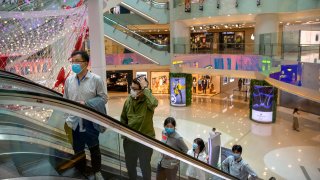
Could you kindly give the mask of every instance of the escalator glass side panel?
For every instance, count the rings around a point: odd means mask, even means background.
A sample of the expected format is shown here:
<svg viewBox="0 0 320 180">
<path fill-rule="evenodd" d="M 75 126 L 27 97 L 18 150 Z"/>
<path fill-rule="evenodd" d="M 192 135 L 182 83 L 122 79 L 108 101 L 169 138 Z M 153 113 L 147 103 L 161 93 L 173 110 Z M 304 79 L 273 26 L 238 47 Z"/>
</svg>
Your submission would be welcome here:
<svg viewBox="0 0 320 180">
<path fill-rule="evenodd" d="M 72 159 L 63 163 L 58 165 L 51 163 L 49 168 L 51 173 L 52 167 L 61 175 L 70 168 L 74 168 L 75 162 L 83 162 L 83 158 L 91 159 L 92 166 L 91 170 L 98 168 L 94 164 L 98 162 L 96 144 L 99 143 L 102 155 L 101 157 L 102 161 L 101 171 L 103 175 L 107 176 L 104 172 L 112 172 L 114 176 L 126 178 L 131 177 L 156 177 L 159 163 L 163 157 L 176 159 L 172 165 L 178 170 L 174 175 L 184 179 L 191 175 L 188 171 L 194 171 L 200 174 L 204 174 L 206 178 L 210 178 L 237 179 L 221 171 L 182 152 L 177 151 L 155 139 L 140 133 L 124 125 L 117 120 L 109 116 L 98 112 L 86 106 L 60 97 L 32 92 L 17 91 L 11 90 L 0 90 L 0 104 L 3 110 L 7 110 L 16 111 L 16 114 L 13 113 L 9 114 L 13 116 L 23 115 L 34 120 L 44 123 L 43 126 L 49 126 L 47 132 L 40 132 L 47 136 L 52 136 L 44 140 L 38 132 L 34 136 L 26 138 L 32 142 L 31 139 L 36 140 L 38 135 L 39 142 L 43 143 L 48 146 L 58 145 L 60 151 L 67 150 L 64 152 L 69 152 L 76 151 Z M 99 142 L 91 136 L 97 136 L 94 124 L 102 126 L 108 129 L 99 135 Z M 79 120 L 74 127 L 73 124 L 65 126 L 66 119 L 71 117 Z M 89 148 L 87 155 L 82 152 L 83 139 Z M 68 145 L 62 145 L 67 142 L 55 136 L 68 137 L 68 141 L 73 143 Z M 136 157 L 142 157 L 138 165 Z M 24 133 L 31 133 L 27 127 Z M 31 110 L 27 108 L 25 110 L 21 107 L 32 107 Z M 12 122 L 11 118 L 7 118 L 8 123 Z M 20 136 L 18 134 L 13 134 L 12 137 Z M 0 112 L 3 117 L 7 114 Z M 90 152 L 95 155 L 90 157 Z M 135 172 L 136 166 L 140 167 Z M 28 115 L 28 113 L 36 112 L 33 114 Z M 187 165 L 182 165 L 183 161 Z M 58 115 L 54 114 L 58 111 Z M 88 134 L 80 134 L 84 132 Z"/>
<path fill-rule="evenodd" d="M 164 51 L 168 51 L 169 49 L 168 45 L 164 44 L 158 44 L 154 42 L 147 38 L 148 37 L 151 37 L 151 35 L 147 35 L 147 37 L 142 36 L 135 31 L 131 30 L 123 25 L 122 25 L 118 23 L 110 17 L 108 16 L 104 16 L 104 22 L 109 25 L 113 26 L 115 29 L 123 32 L 127 34 L 127 35 L 132 37 L 149 46 L 157 50 Z"/>
<path fill-rule="evenodd" d="M 45 94 L 48 94 L 56 96 L 61 96 L 63 95 L 53 90 L 46 87 L 33 82 L 28 80 L 16 78 L 17 77 L 4 76 L 0 75 L 0 89 L 11 89 L 23 91 L 28 91 L 37 92 Z"/>
</svg>

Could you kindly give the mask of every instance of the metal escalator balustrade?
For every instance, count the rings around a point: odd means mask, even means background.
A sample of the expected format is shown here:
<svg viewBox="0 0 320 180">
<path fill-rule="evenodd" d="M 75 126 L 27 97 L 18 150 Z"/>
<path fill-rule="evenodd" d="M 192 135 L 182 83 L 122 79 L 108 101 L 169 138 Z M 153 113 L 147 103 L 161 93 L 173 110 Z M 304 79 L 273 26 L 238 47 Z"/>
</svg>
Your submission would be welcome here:
<svg viewBox="0 0 320 180">
<path fill-rule="evenodd" d="M 127 177 L 125 164 L 124 162 L 124 153 L 122 145 L 123 141 L 122 137 L 128 138 L 138 143 L 153 149 L 153 156 L 151 161 L 152 169 L 152 177 L 156 177 L 156 170 L 161 154 L 165 154 L 180 160 L 179 168 L 180 170 L 177 175 L 183 179 L 187 179 L 186 169 L 192 167 L 204 173 L 206 172 L 206 177 L 211 178 L 216 178 L 220 177 L 226 179 L 237 179 L 207 164 L 197 160 L 192 157 L 177 151 L 155 139 L 144 135 L 122 124 L 117 120 L 109 116 L 99 113 L 88 107 L 60 97 L 31 92 L 8 90 L 0 90 L 0 105 L 4 106 L 13 104 L 21 106 L 26 106 L 37 107 L 38 114 L 41 116 L 41 109 L 51 109 L 49 114 L 43 123 L 61 129 L 64 124 L 65 120 L 61 114 L 66 114 L 75 115 L 108 128 L 108 130 L 104 133 L 100 134 L 100 144 L 103 154 L 102 165 L 103 163 L 103 169 L 113 169 L 113 173 L 119 177 Z M 49 163 L 54 169 L 58 169 L 61 164 L 57 165 L 55 161 Z M 34 134 L 33 139 L 41 138 L 40 134 Z M 107 154 L 111 152 L 113 152 L 113 159 Z M 31 111 L 25 110 L 24 113 L 33 111 L 37 108 L 33 108 Z M 35 117 L 39 116 L 35 114 L 28 117 Z M 52 143 L 56 141 L 54 137 L 52 137 Z M 140 169 L 138 172 L 138 176 L 140 176 Z M 0 115 L 5 115 L 1 112 L 0 110 Z M 60 112 L 58 117 L 56 112 Z M 10 117 L 6 119 L 10 122 Z M 50 154 L 54 155 L 55 151 Z M 63 176 L 61 172 L 59 176 Z M 66 161 L 73 161 L 71 159 Z M 25 131 L 26 133 L 30 131 Z"/>
</svg>

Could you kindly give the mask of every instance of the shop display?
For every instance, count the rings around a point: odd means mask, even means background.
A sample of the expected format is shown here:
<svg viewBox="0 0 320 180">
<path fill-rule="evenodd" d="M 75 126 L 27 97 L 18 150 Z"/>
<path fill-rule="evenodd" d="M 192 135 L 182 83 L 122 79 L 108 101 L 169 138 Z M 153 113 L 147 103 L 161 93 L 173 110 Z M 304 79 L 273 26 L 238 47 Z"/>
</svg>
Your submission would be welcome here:
<svg viewBox="0 0 320 180">
<path fill-rule="evenodd" d="M 107 90 L 110 91 L 116 91 L 125 92 L 129 92 L 129 84 L 131 84 L 131 80 L 129 83 L 128 80 L 128 79 L 132 80 L 132 71 L 125 71 L 127 72 L 120 71 L 117 71 L 113 72 L 107 72 Z"/>
<path fill-rule="evenodd" d="M 151 88 L 152 92 L 156 94 L 157 93 L 168 94 L 169 92 L 169 84 L 168 80 L 169 76 L 169 72 L 151 72 Z"/>
<path fill-rule="evenodd" d="M 320 31 L 307 31 L 301 30 L 300 33 L 300 44 L 306 46 L 315 45 L 319 45 L 320 43 L 319 37 L 320 35 Z"/>
<path fill-rule="evenodd" d="M 216 94 L 220 92 L 220 76 L 211 76 L 207 75 L 203 76 L 204 75 L 193 74 L 192 81 L 192 93 L 195 94 L 201 94 L 206 95 L 204 94 L 211 95 Z"/>
<path fill-rule="evenodd" d="M 252 97 L 252 119 L 259 122 L 270 123 L 272 122 L 273 118 L 273 108 L 274 92 L 274 88 L 270 86 L 264 86 L 254 85 L 253 88 L 254 86 Z"/>
<path fill-rule="evenodd" d="M 223 85 L 229 84 L 228 83 L 228 77 L 223 77 Z"/>
<path fill-rule="evenodd" d="M 171 98 L 170 99 L 171 101 L 171 105 L 176 106 L 186 106 L 186 78 L 184 77 L 171 77 L 170 82 L 171 86 L 170 87 L 170 94 Z"/>
</svg>

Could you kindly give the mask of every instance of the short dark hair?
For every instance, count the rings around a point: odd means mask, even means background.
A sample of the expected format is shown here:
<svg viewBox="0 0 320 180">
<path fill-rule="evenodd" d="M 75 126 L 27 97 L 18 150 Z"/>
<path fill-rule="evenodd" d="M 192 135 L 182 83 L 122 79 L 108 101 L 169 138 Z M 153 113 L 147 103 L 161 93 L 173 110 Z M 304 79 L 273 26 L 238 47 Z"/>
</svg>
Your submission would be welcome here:
<svg viewBox="0 0 320 180">
<path fill-rule="evenodd" d="M 71 57 L 78 55 L 81 55 L 82 59 L 87 62 L 89 62 L 90 58 L 87 52 L 85 51 L 74 51 L 71 55 Z"/>
<path fill-rule="evenodd" d="M 216 131 L 216 128 L 212 128 L 212 131 Z"/>
<path fill-rule="evenodd" d="M 242 153 L 242 149 L 241 145 L 233 145 L 232 150 L 232 152 L 235 152 L 236 151 L 240 153 L 241 155 Z"/>
<path fill-rule="evenodd" d="M 294 108 L 293 113 L 294 114 L 300 110 L 298 108 Z"/>
<path fill-rule="evenodd" d="M 138 80 L 139 78 L 144 77 L 145 77 L 145 81 L 149 84 L 148 80 L 147 79 L 144 75 L 140 75 L 142 76 L 138 76 L 137 78 L 134 78 L 132 82 L 135 84 L 137 84 L 139 87 L 139 89 L 143 89 L 142 88 Z"/>
<path fill-rule="evenodd" d="M 204 142 L 201 138 L 197 138 L 193 141 L 199 146 L 200 150 L 199 153 L 200 153 L 204 150 L 205 146 Z"/>
<path fill-rule="evenodd" d="M 165 126 L 170 123 L 175 127 L 176 127 L 176 122 L 174 118 L 173 117 L 169 117 L 167 118 L 166 118 L 164 122 L 164 126 Z"/>
</svg>

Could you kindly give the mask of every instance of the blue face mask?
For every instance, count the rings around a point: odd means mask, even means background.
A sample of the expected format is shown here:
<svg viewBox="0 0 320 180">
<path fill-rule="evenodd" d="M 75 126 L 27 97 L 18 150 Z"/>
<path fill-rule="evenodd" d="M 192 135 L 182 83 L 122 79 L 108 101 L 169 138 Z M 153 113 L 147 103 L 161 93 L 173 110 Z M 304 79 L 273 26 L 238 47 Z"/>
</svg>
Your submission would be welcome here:
<svg viewBox="0 0 320 180">
<path fill-rule="evenodd" d="M 233 153 L 233 156 L 235 160 L 238 160 L 241 156 L 242 155 L 238 154 Z"/>
<path fill-rule="evenodd" d="M 72 64 L 72 70 L 74 73 L 79 74 L 82 70 L 81 65 L 79 64 Z"/>
<path fill-rule="evenodd" d="M 175 132 L 175 129 L 173 128 L 165 128 L 165 130 L 167 134 L 171 134 Z"/>
<path fill-rule="evenodd" d="M 193 150 L 194 150 L 198 148 L 198 144 L 194 143 L 193 144 Z"/>
</svg>

